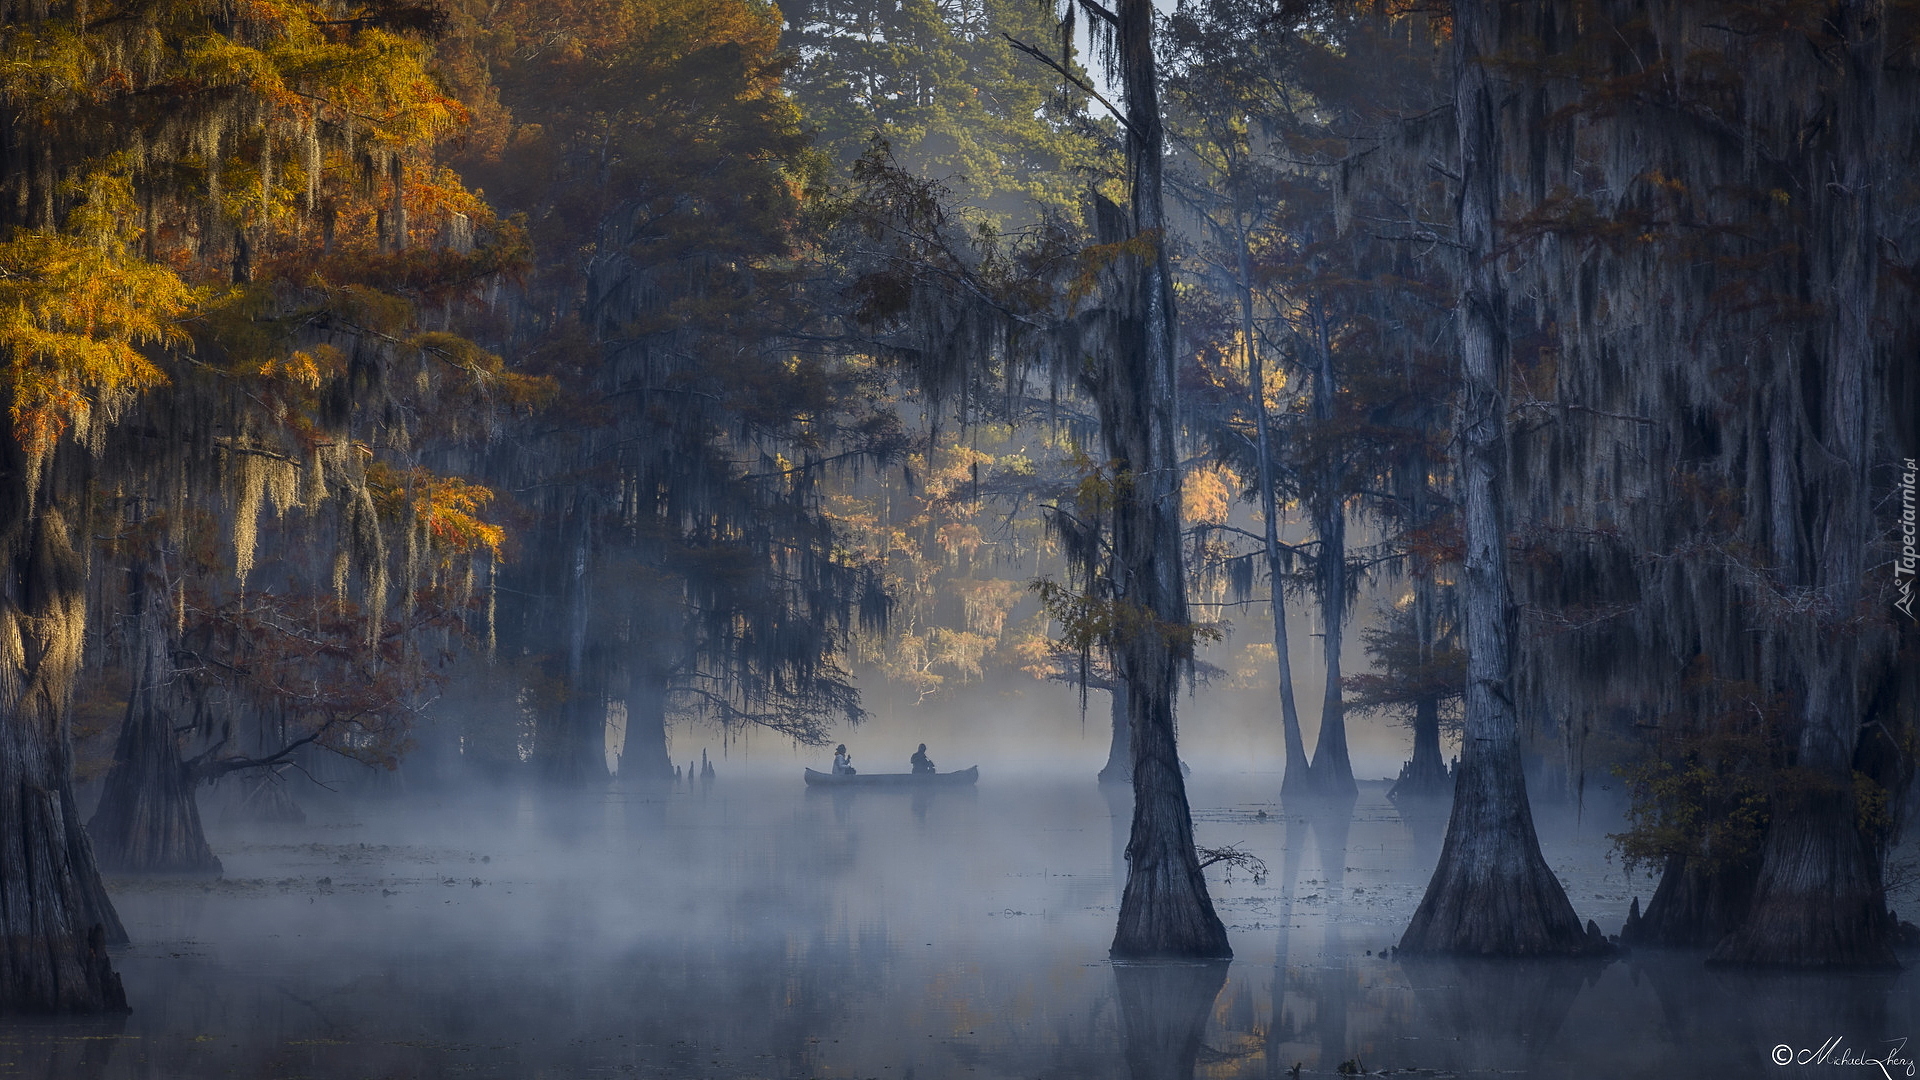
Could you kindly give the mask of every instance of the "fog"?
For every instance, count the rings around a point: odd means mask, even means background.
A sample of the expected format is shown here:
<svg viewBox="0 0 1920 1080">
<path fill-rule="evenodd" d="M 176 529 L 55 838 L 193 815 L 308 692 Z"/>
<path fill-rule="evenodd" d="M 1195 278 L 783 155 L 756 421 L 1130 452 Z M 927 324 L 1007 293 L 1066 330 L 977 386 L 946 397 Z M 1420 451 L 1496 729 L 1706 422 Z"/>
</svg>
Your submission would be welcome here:
<svg viewBox="0 0 1920 1080">
<path fill-rule="evenodd" d="M 1031 681 L 972 686 L 920 703 L 910 693 L 895 700 L 874 694 L 874 719 L 857 727 L 838 729 L 833 742 L 846 744 L 862 771 L 906 772 L 910 755 L 924 742 L 941 771 L 978 764 L 997 775 L 1044 776 L 1091 776 L 1106 762 L 1110 737 L 1109 695 L 1090 691 L 1083 716 L 1077 687 Z M 1271 713 L 1272 690 L 1263 692 L 1205 690 L 1181 699 L 1181 757 L 1191 768 L 1212 772 L 1239 772 L 1251 762 L 1277 764 L 1284 758 L 1281 732 Z M 680 724 L 670 728 L 670 754 L 682 768 L 705 749 L 719 768 L 765 776 L 795 776 L 802 765 L 824 770 L 833 749 L 798 746 L 776 734 L 749 731 L 728 739 L 701 724 Z M 1396 721 L 1380 720 L 1349 721 L 1349 737 L 1356 776 L 1372 780 L 1396 775 L 1411 751 L 1411 734 Z M 1317 731 L 1318 684 L 1303 705 L 1303 725 L 1310 746 Z"/>
<path fill-rule="evenodd" d="M 1237 958 L 1229 964 L 1119 968 L 1106 960 L 1124 867 L 1129 795 L 1092 783 L 1086 753 L 1053 774 L 984 772 L 976 790 L 820 792 L 758 747 L 707 785 L 563 796 L 510 788 L 401 786 L 387 795 L 295 789 L 309 820 L 297 826 L 228 825 L 211 799 L 209 832 L 227 871 L 223 879 L 124 879 L 109 883 L 135 944 L 115 957 L 134 1011 L 123 1019 L 10 1024 L 5 1075 L 60 1077 L 946 1077 L 1278 1076 L 1385 1070 L 1432 1076 L 1832 1075 L 1769 1064 L 1775 1046 L 1816 1048 L 1836 1036 L 1879 1057 L 1916 1017 L 1914 975 L 1780 977 L 1706 970 L 1698 953 L 1635 952 L 1613 962 L 1404 963 L 1388 958 L 1437 857 L 1443 817 L 1398 809 L 1368 782 L 1350 815 L 1276 801 L 1278 774 L 1197 768 L 1190 782 L 1199 843 L 1240 846 L 1266 862 L 1266 874 L 1207 872 Z M 1607 860 L 1609 816 L 1539 807 L 1542 844 L 1580 914 L 1612 932 L 1653 883 Z"/>
<path fill-rule="evenodd" d="M 904 771 L 915 748 L 923 741 L 941 770 L 979 764 L 998 775 L 1084 776 L 1096 773 L 1106 761 L 1110 738 L 1110 699 L 1104 691 L 1089 691 L 1083 704 L 1078 686 L 996 672 L 984 680 L 956 685 L 924 697 L 866 671 L 860 683 L 870 722 L 837 731 L 833 741 L 846 743 L 858 767 L 870 771 Z M 1263 605 L 1246 608 L 1222 624 L 1223 640 L 1202 649 L 1200 659 L 1218 674 L 1212 683 L 1189 686 L 1177 702 L 1181 756 L 1190 768 L 1233 774 L 1251 768 L 1280 768 L 1285 746 L 1277 716 L 1271 624 Z M 803 765 L 824 769 L 833 747 L 804 747 L 779 734 L 745 728 L 724 735 L 705 723 L 669 724 L 669 754 L 682 768 L 705 752 L 735 772 L 789 776 Z M 1349 715 L 1346 733 L 1355 776 L 1367 779 L 1393 778 L 1411 754 L 1412 731 L 1394 715 Z M 1325 672 L 1317 623 L 1296 607 L 1289 615 L 1290 661 L 1306 744 L 1312 747 L 1318 735 Z M 1345 638 L 1342 663 L 1348 673 L 1370 670 L 1360 630 L 1371 625 L 1386 593 L 1368 588 L 1356 608 L 1360 614 Z M 616 719 L 608 731 L 608 767 L 615 770 L 624 730 Z M 1457 738 L 1447 734 L 1442 749 L 1450 756 L 1457 751 Z"/>
</svg>

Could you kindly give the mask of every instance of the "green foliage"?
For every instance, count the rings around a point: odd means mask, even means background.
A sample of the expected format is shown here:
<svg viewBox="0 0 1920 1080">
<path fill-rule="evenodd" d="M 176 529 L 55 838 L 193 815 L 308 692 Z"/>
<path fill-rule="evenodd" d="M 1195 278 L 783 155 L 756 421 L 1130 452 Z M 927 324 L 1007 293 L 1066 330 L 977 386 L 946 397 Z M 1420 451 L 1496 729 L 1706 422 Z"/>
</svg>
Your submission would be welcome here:
<svg viewBox="0 0 1920 1080">
<path fill-rule="evenodd" d="M 1124 598 L 1100 598 L 1056 581 L 1039 578 L 1030 584 L 1046 611 L 1060 626 L 1060 639 L 1067 647 L 1084 652 L 1097 647 L 1105 651 L 1143 637 L 1154 638 L 1176 656 L 1192 656 L 1195 643 L 1220 641 L 1223 633 L 1216 627 L 1168 621 Z"/>
<path fill-rule="evenodd" d="M 1402 603 L 1383 613 L 1380 623 L 1361 631 L 1367 652 L 1377 671 L 1345 677 L 1343 686 L 1351 695 L 1346 704 L 1355 711 L 1386 711 L 1410 722 L 1420 701 L 1432 701 L 1442 709 L 1442 727 L 1459 728 L 1458 706 L 1466 685 L 1466 656 L 1458 635 L 1459 628 L 1456 619 L 1445 618 L 1422 625 L 1414 595 L 1405 596 Z"/>
<path fill-rule="evenodd" d="M 1757 855 L 1769 801 L 1759 778 L 1751 773 L 1712 767 L 1691 756 L 1676 760 L 1662 757 L 1622 768 L 1621 775 L 1635 796 L 1628 831 L 1613 838 L 1629 869 L 1641 864 L 1660 865 L 1672 854 L 1701 859 L 1702 866 L 1715 867 L 1746 861 Z"/>
<path fill-rule="evenodd" d="M 958 203 L 975 208 L 997 229 L 1015 228 L 1047 216 L 1078 220 L 1085 187 L 1118 169 L 1109 135 L 1084 119 L 1085 97 L 1038 64 L 1011 49 L 1002 34 L 1043 48 L 1058 35 L 1049 5 L 1017 0 L 969 0 L 949 5 L 926 0 L 810 0 L 788 5 L 789 28 L 783 44 L 796 59 L 786 82 L 810 124 L 818 128 L 817 142 L 839 171 L 848 172 L 878 134 L 885 137 L 899 166 L 948 188 Z"/>
<path fill-rule="evenodd" d="M 1748 862 L 1756 857 L 1773 802 L 1784 786 L 1808 779 L 1789 767 L 1783 743 L 1784 722 L 1790 714 L 1788 700 L 1753 684 L 1716 675 L 1706 657 L 1695 657 L 1686 681 L 1687 711 L 1662 719 L 1658 752 L 1615 768 L 1629 789 L 1628 830 L 1611 838 L 1630 867 L 1641 863 L 1662 864 L 1669 856 L 1682 855 L 1711 870 Z"/>
</svg>

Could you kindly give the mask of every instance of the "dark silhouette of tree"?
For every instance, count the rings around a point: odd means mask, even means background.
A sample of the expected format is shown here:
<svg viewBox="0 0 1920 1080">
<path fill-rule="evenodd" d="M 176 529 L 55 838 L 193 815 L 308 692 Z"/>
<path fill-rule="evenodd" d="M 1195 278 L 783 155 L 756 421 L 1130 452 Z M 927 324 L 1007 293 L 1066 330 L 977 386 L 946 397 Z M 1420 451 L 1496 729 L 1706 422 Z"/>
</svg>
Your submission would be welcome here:
<svg viewBox="0 0 1920 1080">
<path fill-rule="evenodd" d="M 561 398 L 489 466 L 540 521 L 503 592 L 502 651 L 524 666 L 537 722 L 532 755 L 540 774 L 566 787 L 604 782 L 609 704 L 623 700 L 630 720 L 621 758 L 631 780 L 668 778 L 667 717 L 767 726 L 817 744 L 835 718 L 856 722 L 864 714 L 839 658 L 854 627 L 883 623 L 887 605 L 871 567 L 847 561 L 836 527 L 819 512 L 824 471 L 899 452 L 905 439 L 857 373 L 835 365 L 809 296 L 807 191 L 818 171 L 796 109 L 780 88 L 779 24 L 769 10 L 749 3 L 509 4 L 493 13 L 487 52 L 510 128 L 500 147 L 461 163 L 507 206 L 527 213 L 537 252 L 535 272 L 515 304 L 511 349 L 522 368 L 554 378 Z"/>
<path fill-rule="evenodd" d="M 1459 424 L 1459 478 L 1465 551 L 1461 596 L 1467 664 L 1463 750 L 1446 840 L 1435 873 L 1399 947 L 1402 951 L 1512 956 L 1604 952 L 1606 941 L 1589 938 L 1539 849 L 1521 763 L 1520 725 L 1512 692 L 1513 641 L 1507 539 L 1510 518 L 1506 389 L 1510 344 L 1506 284 L 1495 260 L 1503 169 L 1501 97 L 1487 59 L 1499 45 L 1501 4 L 1462 0 L 1453 9 L 1452 41 L 1459 182 L 1457 229 L 1466 269 L 1457 320 L 1464 387 Z"/>
<path fill-rule="evenodd" d="M 1509 8 L 1496 26 L 1494 71 L 1516 94 L 1503 116 L 1513 137 L 1509 274 L 1531 311 L 1514 313 L 1515 578 L 1525 632 L 1513 692 L 1577 763 L 1589 733 L 1650 732 L 1647 750 L 1695 785 L 1681 793 L 1651 758 L 1637 770 L 1641 828 L 1628 846 L 1651 840 L 1678 879 L 1646 912 L 1646 930 L 1697 941 L 1733 924 L 1714 952 L 1717 961 L 1805 966 L 1889 964 L 1891 929 L 1879 869 L 1896 822 L 1875 808 L 1899 803 L 1906 720 L 1893 720 L 1898 613 L 1877 600 L 1867 562 L 1877 534 L 1872 463 L 1898 459 L 1887 409 L 1893 355 L 1910 339 L 1905 276 L 1884 260 L 1873 236 L 1905 235 L 1912 216 L 1877 178 L 1902 172 L 1913 147 L 1882 133 L 1903 123 L 1884 109 L 1914 73 L 1887 48 L 1913 17 L 1904 7 L 1845 3 L 1792 5 L 1767 15 L 1736 4 Z M 1709 827 L 1698 810 L 1736 815 L 1763 834 Z"/>
<path fill-rule="evenodd" d="M 1189 621 L 1179 515 L 1181 474 L 1176 452 L 1174 310 L 1164 206 L 1163 135 L 1153 31 L 1154 10 L 1149 0 L 1122 0 L 1111 22 L 1116 74 L 1123 91 L 1129 167 L 1129 216 L 1101 214 L 1096 237 L 1112 251 L 1104 363 L 1087 367 L 1086 390 L 1095 403 L 1113 480 L 1114 624 L 1107 644 L 1126 692 L 1133 766 L 1134 818 L 1128 846 L 1129 870 L 1112 951 L 1116 958 L 1231 956 L 1225 931 L 1212 906 L 1194 849 L 1191 819 L 1175 740 L 1174 699 L 1180 667 L 1192 659 L 1193 632 Z"/>
</svg>

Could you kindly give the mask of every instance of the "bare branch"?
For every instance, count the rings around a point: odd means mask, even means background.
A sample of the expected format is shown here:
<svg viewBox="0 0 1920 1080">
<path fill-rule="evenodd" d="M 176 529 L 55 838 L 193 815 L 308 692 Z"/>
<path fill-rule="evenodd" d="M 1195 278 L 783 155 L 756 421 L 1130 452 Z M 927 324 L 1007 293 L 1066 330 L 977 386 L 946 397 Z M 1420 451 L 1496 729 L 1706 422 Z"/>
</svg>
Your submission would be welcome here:
<svg viewBox="0 0 1920 1080">
<path fill-rule="evenodd" d="M 1242 868 L 1252 876 L 1255 884 L 1262 884 L 1269 870 L 1264 861 L 1234 844 L 1217 848 L 1197 846 L 1195 850 L 1200 860 L 1199 865 L 1202 870 L 1210 866 L 1223 863 L 1230 867 Z"/>
</svg>

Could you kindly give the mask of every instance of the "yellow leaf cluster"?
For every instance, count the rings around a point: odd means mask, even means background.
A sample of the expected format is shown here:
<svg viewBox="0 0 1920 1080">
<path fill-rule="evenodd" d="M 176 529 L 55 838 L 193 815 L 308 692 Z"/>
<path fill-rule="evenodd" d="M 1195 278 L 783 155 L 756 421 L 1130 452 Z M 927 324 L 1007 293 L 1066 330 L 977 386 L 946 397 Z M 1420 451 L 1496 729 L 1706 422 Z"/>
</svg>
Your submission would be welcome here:
<svg viewBox="0 0 1920 1080">
<path fill-rule="evenodd" d="M 1190 472 L 1185 479 L 1182 490 L 1184 519 L 1191 523 L 1217 524 L 1224 523 L 1229 516 L 1237 480 L 1230 472 L 1218 465 L 1207 465 Z"/>
<path fill-rule="evenodd" d="M 69 428 L 85 429 L 98 411 L 118 409 L 133 393 L 164 382 L 166 377 L 144 349 L 180 344 L 185 338 L 176 321 L 194 304 L 194 291 L 171 270 L 128 255 L 120 245 L 95 238 L 24 232 L 0 243 L 0 363 L 16 435 L 30 456 L 38 458 Z"/>
<path fill-rule="evenodd" d="M 498 559 L 506 538 L 504 528 L 482 520 L 478 514 L 495 498 L 491 489 L 457 477 L 440 476 L 420 467 L 402 471 L 377 461 L 367 465 L 366 483 L 375 505 L 385 517 L 407 517 L 420 530 L 443 565 L 456 556 L 484 552 Z"/>
</svg>

